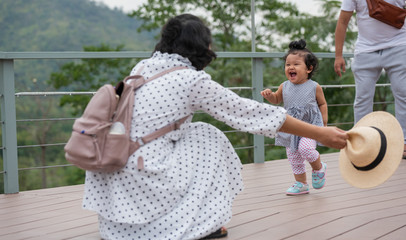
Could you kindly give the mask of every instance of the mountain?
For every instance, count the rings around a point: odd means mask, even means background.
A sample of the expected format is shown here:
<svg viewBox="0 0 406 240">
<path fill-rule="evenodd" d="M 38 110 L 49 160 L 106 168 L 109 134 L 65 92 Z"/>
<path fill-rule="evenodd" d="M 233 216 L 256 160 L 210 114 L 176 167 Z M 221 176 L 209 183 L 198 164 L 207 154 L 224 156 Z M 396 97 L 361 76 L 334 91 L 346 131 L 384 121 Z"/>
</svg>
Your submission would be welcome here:
<svg viewBox="0 0 406 240">
<path fill-rule="evenodd" d="M 104 5 L 87 0 L 0 0 L 0 51 L 12 52 L 31 51 L 82 51 L 84 46 L 97 46 L 102 44 L 106 44 L 113 47 L 124 44 L 124 50 L 137 51 L 149 51 L 153 49 L 154 38 L 155 32 L 151 33 L 147 32 L 140 33 L 136 30 L 142 22 L 134 18 L 129 17 L 121 11 L 117 9 L 113 10 Z"/>
<path fill-rule="evenodd" d="M 109 46 L 112 50 L 119 46 L 124 46 L 121 51 L 152 51 L 156 41 L 154 37 L 159 31 L 138 33 L 137 29 L 143 21 L 128 16 L 119 9 L 111 9 L 101 3 L 96 3 L 90 0 L 0 0 L 0 51 L 9 52 L 25 52 L 72 51 L 83 51 L 83 46 Z M 45 91 L 50 89 L 47 83 L 52 72 L 58 72 L 62 65 L 73 60 L 52 60 L 42 59 L 40 60 L 16 60 L 14 66 L 16 92 L 33 91 Z M 128 66 L 128 73 L 132 67 Z"/>
</svg>

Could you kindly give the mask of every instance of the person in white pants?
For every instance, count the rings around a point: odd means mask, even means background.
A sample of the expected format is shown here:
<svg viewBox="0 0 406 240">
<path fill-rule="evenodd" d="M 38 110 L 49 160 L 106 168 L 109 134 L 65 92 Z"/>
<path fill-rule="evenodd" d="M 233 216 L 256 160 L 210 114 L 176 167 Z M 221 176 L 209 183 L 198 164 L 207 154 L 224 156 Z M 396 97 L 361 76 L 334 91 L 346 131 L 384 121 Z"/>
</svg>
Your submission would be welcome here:
<svg viewBox="0 0 406 240">
<path fill-rule="evenodd" d="M 390 79 L 392 92 L 395 100 L 395 114 L 397 119 L 402 127 L 404 135 L 406 136 L 406 25 L 399 29 L 370 17 L 368 9 L 367 1 L 342 0 L 341 11 L 337 22 L 335 34 L 335 59 L 334 68 L 336 73 L 340 76 L 345 69 L 345 61 L 343 57 L 343 47 L 349 22 L 355 10 L 358 29 L 358 36 L 355 46 L 354 57 L 354 61 L 351 67 L 354 75 L 356 87 L 356 94 L 354 104 L 354 119 L 355 123 L 364 116 L 373 111 L 373 100 L 375 92 L 375 85 L 384 69 Z M 406 4 L 404 0 L 384 0 L 387 2 L 401 8 L 405 8 Z M 405 151 L 403 156 L 406 160 L 406 139 L 405 142 Z"/>
</svg>

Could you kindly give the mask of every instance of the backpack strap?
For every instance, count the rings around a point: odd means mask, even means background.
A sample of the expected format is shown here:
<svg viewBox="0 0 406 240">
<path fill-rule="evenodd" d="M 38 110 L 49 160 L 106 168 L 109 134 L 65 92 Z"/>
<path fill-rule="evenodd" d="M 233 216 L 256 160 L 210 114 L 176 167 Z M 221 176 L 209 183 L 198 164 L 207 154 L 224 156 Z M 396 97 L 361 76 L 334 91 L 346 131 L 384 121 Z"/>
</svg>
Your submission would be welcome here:
<svg viewBox="0 0 406 240">
<path fill-rule="evenodd" d="M 145 66 L 146 65 L 142 65 L 137 71 L 135 75 L 140 75 Z"/>
<path fill-rule="evenodd" d="M 189 116 L 186 116 L 168 125 L 157 130 L 156 131 L 138 139 L 134 143 L 134 141 L 131 142 L 130 151 L 131 154 L 137 150 L 142 146 L 168 133 L 174 130 L 179 129 L 181 124 L 184 123 Z M 146 79 L 140 74 L 144 66 L 142 66 L 136 75 L 128 76 L 122 81 L 125 82 L 130 79 L 134 80 L 130 83 L 136 90 L 144 84 L 160 77 L 166 74 L 174 71 L 189 68 L 185 66 L 177 66 L 163 71 L 147 79 Z"/>
<path fill-rule="evenodd" d="M 123 81 L 126 82 L 131 79 L 132 79 L 131 83 L 130 84 L 136 89 L 137 89 L 146 83 L 158 78 L 166 74 L 174 71 L 183 69 L 187 69 L 189 67 L 183 66 L 177 66 L 163 71 L 147 79 L 145 79 L 142 75 L 138 74 L 143 68 L 143 66 L 142 66 L 136 75 L 127 76 Z"/>
<path fill-rule="evenodd" d="M 156 131 L 145 136 L 137 139 L 137 141 L 133 141 L 131 142 L 130 151 L 132 153 L 139 149 L 142 146 L 166 134 L 174 130 L 175 130 L 179 129 L 181 124 L 185 122 L 189 115 L 188 115 L 168 125 L 157 130 Z"/>
<path fill-rule="evenodd" d="M 145 79 L 145 83 L 146 83 L 162 76 L 166 74 L 174 71 L 183 69 L 187 69 L 189 67 L 183 66 L 175 66 L 177 67 L 170 68 L 159 73 L 151 77 L 146 80 Z"/>
</svg>

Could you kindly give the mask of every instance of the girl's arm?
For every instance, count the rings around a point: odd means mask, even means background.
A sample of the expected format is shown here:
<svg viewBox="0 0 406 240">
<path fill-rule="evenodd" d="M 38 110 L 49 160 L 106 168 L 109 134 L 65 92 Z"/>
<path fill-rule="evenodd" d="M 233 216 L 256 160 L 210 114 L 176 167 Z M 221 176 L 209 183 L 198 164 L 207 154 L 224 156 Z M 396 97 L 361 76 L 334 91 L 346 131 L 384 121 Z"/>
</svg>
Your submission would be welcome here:
<svg viewBox="0 0 406 240">
<path fill-rule="evenodd" d="M 328 109 L 327 104 L 323 91 L 322 87 L 319 85 L 317 85 L 316 90 L 316 101 L 317 99 L 318 106 L 322 115 L 323 121 L 324 126 L 327 126 L 328 118 Z"/>
<path fill-rule="evenodd" d="M 283 84 L 281 84 L 276 92 L 272 92 L 272 90 L 270 89 L 266 89 L 263 91 L 261 93 L 262 96 L 271 103 L 274 104 L 278 104 L 282 102 L 283 100 L 282 92 L 283 86 Z"/>
</svg>

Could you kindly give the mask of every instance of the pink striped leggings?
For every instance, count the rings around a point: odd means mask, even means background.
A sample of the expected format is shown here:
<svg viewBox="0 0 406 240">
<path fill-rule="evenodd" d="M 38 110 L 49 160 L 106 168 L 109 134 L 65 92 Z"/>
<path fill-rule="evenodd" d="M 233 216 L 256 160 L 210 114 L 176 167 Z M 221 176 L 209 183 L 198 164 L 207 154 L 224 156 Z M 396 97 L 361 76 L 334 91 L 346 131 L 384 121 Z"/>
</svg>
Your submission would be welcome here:
<svg viewBox="0 0 406 240">
<path fill-rule="evenodd" d="M 304 161 L 307 160 L 310 164 L 318 159 L 320 154 L 319 153 L 316 149 L 317 143 L 315 140 L 307 138 L 302 137 L 299 142 L 299 145 L 297 150 L 296 151 L 292 151 L 291 149 L 287 147 L 286 149 L 287 157 L 291 165 L 294 174 L 302 174 L 306 172 L 305 165 Z"/>
</svg>

